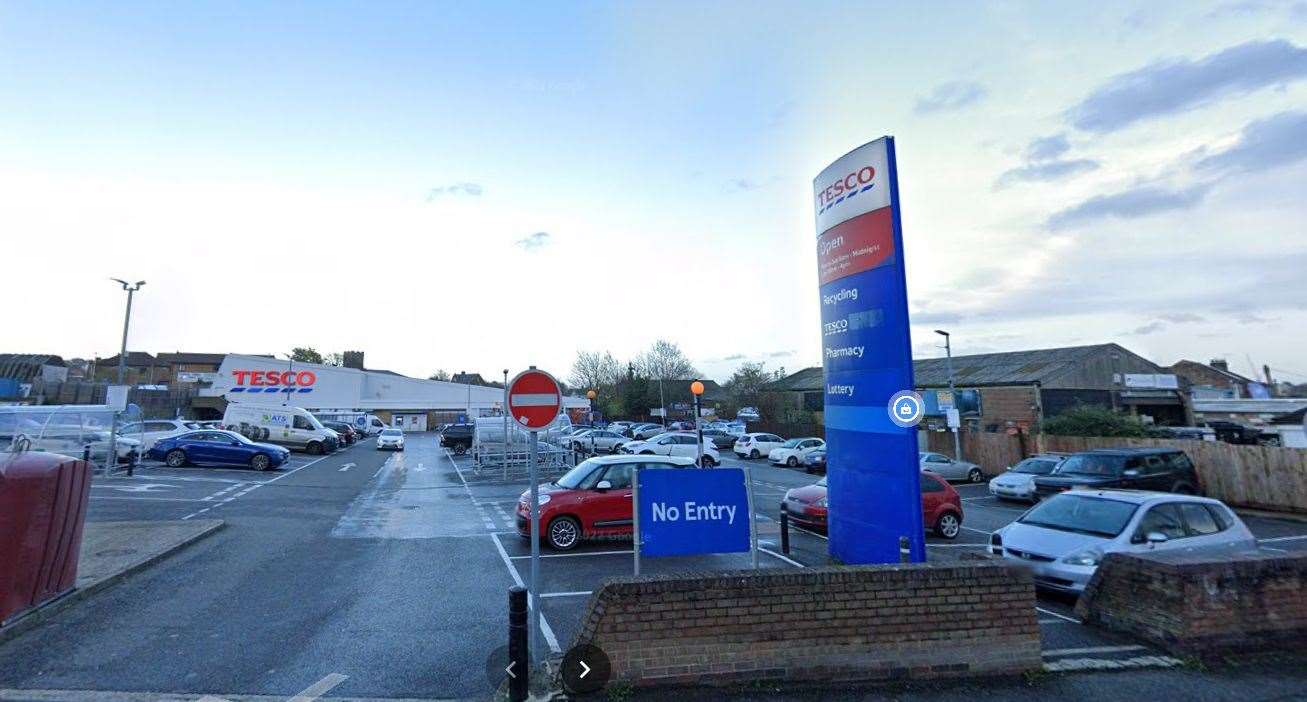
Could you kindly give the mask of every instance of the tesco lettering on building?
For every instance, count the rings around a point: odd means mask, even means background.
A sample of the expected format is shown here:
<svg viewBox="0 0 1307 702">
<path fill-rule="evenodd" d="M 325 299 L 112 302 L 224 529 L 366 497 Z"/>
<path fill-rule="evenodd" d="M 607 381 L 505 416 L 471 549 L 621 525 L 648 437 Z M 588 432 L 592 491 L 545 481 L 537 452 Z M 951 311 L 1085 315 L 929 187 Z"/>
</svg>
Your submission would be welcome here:
<svg viewBox="0 0 1307 702">
<path fill-rule="evenodd" d="M 313 390 L 313 386 L 317 381 L 317 374 L 310 370 L 290 371 L 271 371 L 244 369 L 234 369 L 230 371 L 233 383 L 228 392 L 242 392 L 249 393 L 268 392 L 272 393 L 285 392 L 307 393 Z"/>
</svg>

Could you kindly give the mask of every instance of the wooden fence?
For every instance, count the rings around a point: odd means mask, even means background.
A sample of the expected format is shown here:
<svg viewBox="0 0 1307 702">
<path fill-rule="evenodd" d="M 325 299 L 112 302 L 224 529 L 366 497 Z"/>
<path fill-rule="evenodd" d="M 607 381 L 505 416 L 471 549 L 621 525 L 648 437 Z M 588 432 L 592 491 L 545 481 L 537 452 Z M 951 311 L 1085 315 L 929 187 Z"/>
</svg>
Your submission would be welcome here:
<svg viewBox="0 0 1307 702">
<path fill-rule="evenodd" d="M 978 464 L 988 475 L 996 475 L 1025 456 L 1044 451 L 1075 452 L 1099 448 L 1144 447 L 1166 447 L 1184 450 L 1194 463 L 1206 494 L 1234 506 L 1307 514 L 1307 449 L 1238 445 L 1220 442 L 1162 439 L 1134 439 L 1038 435 L 1018 436 L 996 433 L 962 433 L 963 458 Z M 953 455 L 951 434 L 930 431 L 927 444 L 930 450 Z"/>
</svg>

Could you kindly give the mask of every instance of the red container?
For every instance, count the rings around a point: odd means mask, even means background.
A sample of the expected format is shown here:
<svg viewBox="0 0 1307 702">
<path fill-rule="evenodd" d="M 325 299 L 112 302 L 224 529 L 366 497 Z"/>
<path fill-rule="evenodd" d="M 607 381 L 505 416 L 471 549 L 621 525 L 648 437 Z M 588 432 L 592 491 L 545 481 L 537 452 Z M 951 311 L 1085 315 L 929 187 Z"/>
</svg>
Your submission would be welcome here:
<svg viewBox="0 0 1307 702">
<path fill-rule="evenodd" d="M 84 461 L 53 453 L 24 453 L 0 454 L 0 623 L 5 623 L 17 614 L 71 590 L 76 582 L 78 562 L 89 495 L 92 466 Z"/>
</svg>

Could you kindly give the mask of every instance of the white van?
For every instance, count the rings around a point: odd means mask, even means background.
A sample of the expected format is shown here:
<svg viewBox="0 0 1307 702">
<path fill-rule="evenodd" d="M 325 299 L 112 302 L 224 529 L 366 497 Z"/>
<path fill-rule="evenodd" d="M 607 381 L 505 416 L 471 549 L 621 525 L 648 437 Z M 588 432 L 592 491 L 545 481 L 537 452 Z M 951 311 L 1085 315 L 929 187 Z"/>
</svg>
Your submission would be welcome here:
<svg viewBox="0 0 1307 702">
<path fill-rule="evenodd" d="M 305 409 L 291 406 L 273 406 L 242 403 L 229 403 L 222 421 L 223 428 L 237 432 L 255 441 L 263 441 L 318 454 L 334 451 L 340 445 L 338 434 L 323 426 L 320 421 Z"/>
<path fill-rule="evenodd" d="M 375 415 L 361 412 L 337 410 L 326 410 L 313 413 L 319 420 L 344 422 L 349 424 L 358 431 L 367 436 L 374 436 L 378 434 L 384 429 L 390 428 Z"/>
</svg>

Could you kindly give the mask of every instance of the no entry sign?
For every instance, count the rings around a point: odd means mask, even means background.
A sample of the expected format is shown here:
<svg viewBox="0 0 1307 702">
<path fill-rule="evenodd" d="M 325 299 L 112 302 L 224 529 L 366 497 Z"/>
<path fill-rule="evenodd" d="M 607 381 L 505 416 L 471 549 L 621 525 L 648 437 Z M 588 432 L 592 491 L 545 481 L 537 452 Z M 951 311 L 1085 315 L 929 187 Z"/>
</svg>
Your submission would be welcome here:
<svg viewBox="0 0 1307 702">
<path fill-rule="evenodd" d="M 509 383 L 508 394 L 508 406 L 510 415 L 519 425 L 528 430 L 542 430 L 554 422 L 560 411 L 562 399 L 558 383 L 548 372 L 532 369 L 519 374 Z"/>
</svg>

